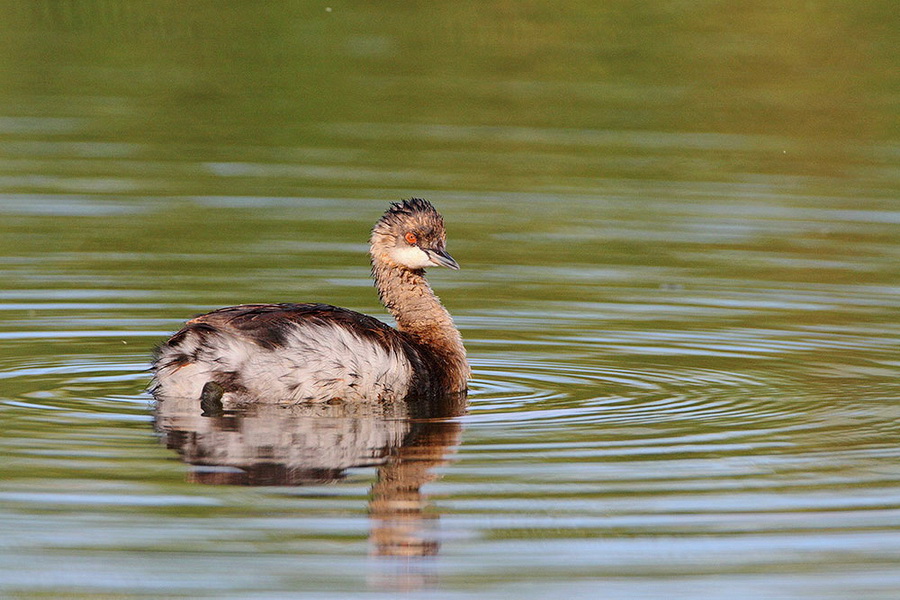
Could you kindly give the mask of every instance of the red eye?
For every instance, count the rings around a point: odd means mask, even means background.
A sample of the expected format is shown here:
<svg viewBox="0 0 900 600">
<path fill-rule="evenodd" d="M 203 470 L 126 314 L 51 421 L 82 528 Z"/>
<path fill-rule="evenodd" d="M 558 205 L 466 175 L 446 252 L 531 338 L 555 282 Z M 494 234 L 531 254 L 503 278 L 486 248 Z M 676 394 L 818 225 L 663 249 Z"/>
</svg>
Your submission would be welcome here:
<svg viewBox="0 0 900 600">
<path fill-rule="evenodd" d="M 409 232 L 405 234 L 405 241 L 409 244 L 414 246 L 417 242 L 417 235 L 411 232 Z"/>
</svg>

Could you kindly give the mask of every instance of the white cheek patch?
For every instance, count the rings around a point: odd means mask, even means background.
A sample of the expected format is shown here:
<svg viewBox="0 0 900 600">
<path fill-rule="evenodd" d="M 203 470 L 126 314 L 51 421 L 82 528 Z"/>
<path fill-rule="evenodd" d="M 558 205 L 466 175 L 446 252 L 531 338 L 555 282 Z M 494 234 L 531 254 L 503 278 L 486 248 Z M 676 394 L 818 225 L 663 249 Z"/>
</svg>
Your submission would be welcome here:
<svg viewBox="0 0 900 600">
<path fill-rule="evenodd" d="M 407 246 L 405 247 L 398 247 L 389 251 L 389 256 L 393 262 L 411 269 L 419 269 L 435 265 L 424 251 L 417 247 L 413 246 Z"/>
</svg>

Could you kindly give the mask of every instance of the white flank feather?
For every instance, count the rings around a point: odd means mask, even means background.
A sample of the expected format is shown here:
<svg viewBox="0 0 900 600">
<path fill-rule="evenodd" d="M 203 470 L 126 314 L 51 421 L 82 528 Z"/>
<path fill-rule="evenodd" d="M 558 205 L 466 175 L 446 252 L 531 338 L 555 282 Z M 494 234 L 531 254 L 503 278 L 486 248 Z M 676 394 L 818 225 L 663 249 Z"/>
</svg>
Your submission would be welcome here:
<svg viewBox="0 0 900 600">
<path fill-rule="evenodd" d="M 164 365 L 175 355 L 197 356 L 196 360 L 180 367 L 176 362 L 159 370 L 155 379 L 160 393 L 167 396 L 199 398 L 204 384 L 221 377 L 215 374 L 239 373 L 239 382 L 251 396 L 282 402 L 323 401 L 334 399 L 353 401 L 370 400 L 387 397 L 403 397 L 409 389 L 413 370 L 405 356 L 392 352 L 337 325 L 296 324 L 286 337 L 284 345 L 268 351 L 251 341 L 229 333 L 200 336 L 190 332 L 177 348 L 164 346 L 158 364 Z"/>
</svg>

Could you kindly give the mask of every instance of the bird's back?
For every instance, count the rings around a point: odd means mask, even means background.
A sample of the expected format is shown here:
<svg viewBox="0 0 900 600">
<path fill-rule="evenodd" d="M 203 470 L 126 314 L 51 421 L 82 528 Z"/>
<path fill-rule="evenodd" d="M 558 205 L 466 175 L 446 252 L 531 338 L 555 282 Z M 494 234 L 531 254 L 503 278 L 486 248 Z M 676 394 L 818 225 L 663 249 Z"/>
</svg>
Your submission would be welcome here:
<svg viewBox="0 0 900 600">
<path fill-rule="evenodd" d="M 153 392 L 158 395 L 199 398 L 204 383 L 214 381 L 230 392 L 282 402 L 318 401 L 335 399 L 362 400 L 404 396 L 410 392 L 419 359 L 415 348 L 403 335 L 377 319 L 349 310 L 325 304 L 256 304 L 223 308 L 194 318 L 159 348 L 154 366 Z"/>
</svg>

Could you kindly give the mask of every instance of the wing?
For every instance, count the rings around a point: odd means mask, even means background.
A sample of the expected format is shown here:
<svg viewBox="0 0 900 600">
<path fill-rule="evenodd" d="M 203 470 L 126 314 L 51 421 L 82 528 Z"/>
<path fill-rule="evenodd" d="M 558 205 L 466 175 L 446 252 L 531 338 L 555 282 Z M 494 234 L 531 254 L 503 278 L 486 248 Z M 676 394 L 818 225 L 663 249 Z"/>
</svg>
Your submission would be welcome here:
<svg viewBox="0 0 900 600">
<path fill-rule="evenodd" d="M 167 388 L 180 396 L 199 397 L 200 387 L 208 381 L 215 381 L 227 390 L 240 390 L 256 396 L 283 399 L 373 398 L 386 397 L 391 393 L 405 394 L 421 359 L 413 344 L 406 335 L 371 317 L 349 310 L 322 304 L 264 304 L 235 306 L 217 310 L 192 319 L 160 348 L 154 365 L 156 389 Z"/>
<path fill-rule="evenodd" d="M 408 342 L 403 334 L 375 318 L 350 310 L 326 304 L 302 304 L 285 303 L 281 304 L 251 304 L 222 308 L 189 320 L 183 329 L 170 339 L 169 343 L 177 343 L 176 337 L 190 330 L 211 329 L 238 335 L 255 343 L 261 347 L 272 350 L 285 346 L 291 333 L 299 326 L 310 325 L 324 325 L 341 327 L 363 339 L 379 344 L 386 350 L 405 353 Z"/>
</svg>

